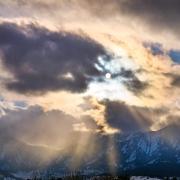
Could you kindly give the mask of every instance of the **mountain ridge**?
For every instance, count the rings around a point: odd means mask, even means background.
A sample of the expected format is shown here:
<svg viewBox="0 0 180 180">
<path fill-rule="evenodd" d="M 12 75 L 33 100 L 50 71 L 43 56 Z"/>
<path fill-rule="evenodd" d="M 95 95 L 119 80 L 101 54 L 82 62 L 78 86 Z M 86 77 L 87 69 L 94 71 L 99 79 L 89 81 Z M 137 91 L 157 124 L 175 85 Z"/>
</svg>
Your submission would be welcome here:
<svg viewBox="0 0 180 180">
<path fill-rule="evenodd" d="M 51 150 L 45 147 L 35 146 L 31 146 L 24 143 L 13 140 L 9 141 L 9 146 L 7 143 L 3 146 L 1 140 L 0 161 L 1 165 L 0 170 L 15 174 L 21 172 L 30 174 L 28 173 L 38 172 L 40 175 L 45 177 L 49 174 L 58 176 L 73 171 L 80 171 L 87 175 L 92 174 L 114 173 L 118 174 L 139 175 L 180 176 L 179 168 L 180 170 L 180 139 L 179 132 L 174 131 L 174 128 L 179 128 L 179 126 L 169 126 L 158 131 L 144 132 L 139 132 L 123 135 L 119 134 L 113 135 L 101 135 L 96 139 L 96 143 L 99 143 L 100 150 L 90 155 L 88 153 L 88 149 L 82 157 L 75 157 L 71 152 L 62 154 L 62 151 L 57 151 L 55 155 Z M 13 148 L 12 152 L 7 151 L 2 149 L 6 146 Z M 53 155 L 48 159 L 45 155 Z M 75 161 L 78 165 L 74 166 Z M 77 160 L 79 160 L 79 165 L 77 161 Z"/>
</svg>

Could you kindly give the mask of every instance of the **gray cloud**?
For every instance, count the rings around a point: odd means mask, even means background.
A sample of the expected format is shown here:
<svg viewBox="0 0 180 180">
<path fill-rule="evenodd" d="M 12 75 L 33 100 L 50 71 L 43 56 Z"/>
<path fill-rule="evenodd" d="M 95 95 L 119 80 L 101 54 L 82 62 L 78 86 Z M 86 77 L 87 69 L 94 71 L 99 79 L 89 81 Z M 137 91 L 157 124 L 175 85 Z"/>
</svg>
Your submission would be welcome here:
<svg viewBox="0 0 180 180">
<path fill-rule="evenodd" d="M 61 90 L 67 90 L 73 92 L 81 92 L 86 90 L 89 82 L 92 80 L 92 77 L 101 75 L 101 72 L 93 65 L 98 63 L 97 56 L 104 56 L 108 61 L 109 55 L 102 46 L 88 37 L 83 37 L 67 32 L 52 32 L 44 28 L 36 26 L 32 24 L 24 27 L 17 26 L 16 24 L 4 23 L 0 25 L 0 51 L 4 66 L 15 76 L 15 81 L 9 82 L 6 84 L 8 89 L 17 91 L 23 93 L 44 93 L 48 91 Z"/>
<path fill-rule="evenodd" d="M 22 140 L 32 143 L 43 144 L 55 146 L 64 146 L 65 141 L 71 134 L 74 130 L 73 129 L 73 124 L 78 123 L 79 121 L 71 116 L 59 110 L 54 110 L 46 112 L 39 106 L 32 106 L 25 110 L 20 110 L 16 111 L 10 110 L 7 113 L 7 115 L 1 117 L 0 120 L 1 125 L 0 130 L 0 134 L 4 136 L 5 137 L 10 137 L 15 139 Z"/>
<path fill-rule="evenodd" d="M 120 129 L 123 132 L 131 132 L 145 130 L 149 130 L 150 127 L 153 123 L 153 114 L 152 109 L 144 108 L 133 106 L 129 106 L 122 102 L 110 101 L 109 101 L 105 102 L 106 109 L 105 112 L 105 117 L 107 121 L 108 124 L 112 127 Z"/>
<path fill-rule="evenodd" d="M 81 121 L 84 122 L 85 125 L 87 129 L 94 130 L 100 129 L 101 127 L 97 125 L 97 124 L 94 119 L 90 116 L 86 115 L 88 116 L 83 116 L 81 117 Z"/>
<path fill-rule="evenodd" d="M 98 0 L 100 1 L 93 0 L 87 1 L 89 0 L 74 0 L 64 1 L 66 0 L 56 1 L 49 0 L 43 1 L 38 1 L 34 0 L 30 1 L 18 0 L 14 1 L 10 0 L 6 2 L 1 2 L 2 5 L 8 9 L 14 5 L 21 8 L 21 10 L 28 8 L 33 9 L 33 16 L 41 16 L 40 12 L 44 14 L 49 12 L 54 15 L 59 13 L 58 9 L 59 10 L 63 10 L 68 8 L 71 12 L 75 10 L 80 11 L 85 11 L 93 16 L 100 18 L 114 18 L 116 15 L 121 17 L 123 16 L 130 17 L 131 21 L 137 20 L 142 22 L 148 26 L 151 30 L 161 32 L 168 31 L 175 35 L 179 37 L 179 33 L 180 25 L 179 21 L 180 17 L 180 4 L 179 0 L 132 0 Z M 55 12 L 58 11 L 58 13 Z M 6 13 L 8 17 L 8 14 Z"/>
<path fill-rule="evenodd" d="M 171 78 L 171 85 L 175 87 L 180 87 L 180 75 L 179 74 L 169 73 L 165 73 L 164 75 L 170 78 Z"/>
<path fill-rule="evenodd" d="M 89 1 L 85 1 L 84 3 L 88 8 L 89 6 L 90 12 L 98 17 L 102 18 L 103 17 L 110 18 L 114 16 L 114 15 L 127 16 L 131 18 L 131 20 L 139 20 L 149 26 L 151 30 L 161 32 L 165 29 L 179 37 L 179 33 L 180 25 L 179 21 L 180 17 L 180 1 L 178 0 L 155 0 L 157 1 L 151 0 L 111 0 L 113 1 L 104 0 L 98 1 L 93 0 Z"/>
<path fill-rule="evenodd" d="M 128 89 L 129 90 L 136 94 L 140 94 L 148 87 L 148 83 L 146 82 L 144 82 L 140 81 L 136 76 L 135 78 L 128 80 L 130 81 L 125 81 L 124 83 Z"/>
<path fill-rule="evenodd" d="M 131 14 L 136 17 L 141 19 L 148 24 L 148 23 L 153 26 L 151 27 L 160 31 L 163 31 L 163 28 L 167 28 L 169 30 L 177 33 L 177 36 L 179 32 L 178 28 L 180 25 L 179 21 L 180 15 L 179 10 L 180 12 L 180 1 L 178 0 L 156 0 L 158 1 L 150 0 L 136 0 L 132 1 L 128 0 L 129 1 L 122 1 L 121 6 L 121 10 L 126 13 Z"/>
<path fill-rule="evenodd" d="M 60 160 L 64 155 L 70 157 L 74 157 L 79 159 L 82 154 L 82 157 L 86 157 L 91 154 L 95 151 L 96 141 L 96 136 L 100 135 L 96 133 L 92 133 L 96 127 L 93 119 L 86 117 L 83 119 L 78 119 L 71 116 L 62 111 L 58 110 L 45 111 L 39 106 L 32 106 L 25 110 L 9 110 L 5 116 L 0 117 L 0 145 L 4 156 L 1 158 L 1 162 L 5 162 L 9 165 L 7 168 L 11 170 L 18 169 L 26 171 L 33 168 L 36 170 L 51 164 L 54 161 L 58 159 Z M 86 124 L 92 131 L 90 132 L 74 131 L 74 125 L 81 123 L 84 121 Z M 79 155 L 76 151 L 82 148 Z M 17 157 L 21 156 L 17 163 Z M 77 162 L 76 159 L 73 161 Z M 88 148 L 88 151 L 85 150 Z M 11 162 L 15 162 L 15 164 Z M 72 158 L 71 161 L 72 164 Z"/>
<path fill-rule="evenodd" d="M 112 72 L 111 77 L 113 79 L 119 78 L 119 77 L 123 78 L 123 83 L 127 88 L 130 91 L 137 95 L 138 95 L 142 94 L 143 96 L 143 91 L 148 88 L 150 84 L 148 82 L 142 81 L 138 78 L 137 73 L 140 73 L 145 70 L 141 69 L 139 69 L 135 71 L 134 71 L 130 69 L 121 68 L 118 73 L 113 74 Z"/>
<path fill-rule="evenodd" d="M 180 87 L 180 75 L 174 75 L 173 77 L 172 84 L 173 86 Z"/>
<path fill-rule="evenodd" d="M 131 70 L 126 70 L 123 68 L 122 67 L 121 72 L 119 75 L 122 77 L 126 78 L 126 80 L 124 80 L 124 83 L 128 90 L 134 93 L 135 94 L 139 94 L 143 93 L 144 90 L 149 86 L 148 82 L 146 82 L 139 80 L 139 79 L 136 74 L 137 73 Z"/>
</svg>

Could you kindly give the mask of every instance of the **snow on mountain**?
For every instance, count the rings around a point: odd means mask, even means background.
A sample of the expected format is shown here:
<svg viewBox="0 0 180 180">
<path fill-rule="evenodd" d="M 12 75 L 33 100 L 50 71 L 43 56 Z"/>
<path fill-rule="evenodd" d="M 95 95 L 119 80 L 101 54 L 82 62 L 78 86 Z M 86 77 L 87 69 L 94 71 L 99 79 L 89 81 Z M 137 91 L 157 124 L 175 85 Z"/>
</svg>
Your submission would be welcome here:
<svg viewBox="0 0 180 180">
<path fill-rule="evenodd" d="M 131 179 L 129 180 L 162 180 L 159 178 L 152 178 L 144 176 L 133 176 L 129 178 Z"/>
<path fill-rule="evenodd" d="M 142 175 L 147 176 L 149 175 L 176 176 L 180 175 L 180 127 L 175 125 L 173 125 L 155 132 L 139 132 L 127 135 L 123 135 L 117 134 L 110 138 L 109 135 L 97 137 L 97 141 L 100 145 L 99 151 L 91 156 L 86 155 L 81 158 L 81 163 L 76 170 L 79 170 L 85 174 L 96 174 L 111 173 L 112 168 L 117 173 L 123 173 L 131 175 Z M 30 146 L 21 142 L 14 142 L 16 141 L 7 139 L 6 144 L 3 145 L 1 141 L 0 158 L 0 163 L 1 165 L 0 170 L 7 171 L 13 173 L 26 174 L 30 174 L 36 170 L 39 174 L 45 177 L 49 174 L 59 176 L 70 171 L 69 167 L 72 167 L 72 155 L 67 153 L 63 155 L 59 151 L 59 155 L 54 157 L 53 161 L 47 161 L 47 159 L 42 157 L 41 154 L 48 154 L 48 157 L 52 152 L 50 149 L 44 147 Z M 109 155 L 113 153 L 115 149 L 117 155 L 114 163 L 110 162 Z M 109 138 L 114 139 L 114 143 L 109 148 Z M 13 152 L 9 150 L 13 148 Z"/>
</svg>

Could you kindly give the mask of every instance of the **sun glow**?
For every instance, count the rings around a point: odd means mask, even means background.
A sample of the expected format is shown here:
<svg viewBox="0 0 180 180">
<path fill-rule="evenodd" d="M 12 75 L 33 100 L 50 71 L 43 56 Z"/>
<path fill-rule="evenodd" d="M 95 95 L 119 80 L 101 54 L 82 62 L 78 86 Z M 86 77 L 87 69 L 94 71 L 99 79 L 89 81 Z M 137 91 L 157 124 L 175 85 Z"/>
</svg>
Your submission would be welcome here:
<svg viewBox="0 0 180 180">
<path fill-rule="evenodd" d="M 108 79 L 111 79 L 111 74 L 110 73 L 106 73 L 105 77 Z"/>
</svg>

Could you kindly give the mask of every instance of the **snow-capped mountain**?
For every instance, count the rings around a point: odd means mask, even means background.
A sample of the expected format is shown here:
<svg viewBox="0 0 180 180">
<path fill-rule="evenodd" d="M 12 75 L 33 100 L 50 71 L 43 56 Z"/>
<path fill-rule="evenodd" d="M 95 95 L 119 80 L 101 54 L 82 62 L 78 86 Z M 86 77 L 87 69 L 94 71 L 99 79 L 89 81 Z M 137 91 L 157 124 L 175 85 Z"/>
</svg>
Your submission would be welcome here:
<svg viewBox="0 0 180 180">
<path fill-rule="evenodd" d="M 29 174 L 35 172 L 43 176 L 47 176 L 49 174 L 60 176 L 74 170 L 79 170 L 86 174 L 118 173 L 123 173 L 131 175 L 144 175 L 175 176 L 180 176 L 180 127 L 176 125 L 172 125 L 155 132 L 140 132 L 123 135 L 117 134 L 113 136 L 107 135 L 97 137 L 96 141 L 99 145 L 98 151 L 96 153 L 89 155 L 90 149 L 87 149 L 85 155 L 74 159 L 70 152 L 62 155 L 60 150 L 54 153 L 53 150 L 45 147 L 31 146 L 24 143 L 13 140 L 7 139 L 6 143 L 1 141 L 0 158 L 0 171 L 16 174 L 20 173 Z M 45 157 L 41 156 L 42 154 L 51 156 L 51 162 Z M 75 161 L 78 166 L 72 166 Z M 52 155 L 56 154 L 56 156 Z M 68 168 L 72 167 L 72 169 Z"/>
</svg>

